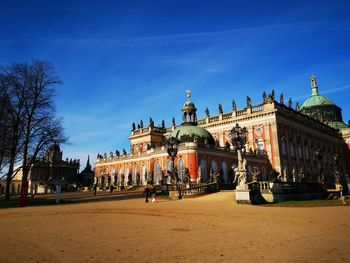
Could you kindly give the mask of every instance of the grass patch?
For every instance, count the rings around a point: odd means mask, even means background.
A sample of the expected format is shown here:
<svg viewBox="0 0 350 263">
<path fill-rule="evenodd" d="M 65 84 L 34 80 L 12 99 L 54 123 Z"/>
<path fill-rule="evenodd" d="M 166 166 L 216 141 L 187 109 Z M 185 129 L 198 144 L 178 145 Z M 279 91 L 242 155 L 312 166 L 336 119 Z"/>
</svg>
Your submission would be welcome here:
<svg viewBox="0 0 350 263">
<path fill-rule="evenodd" d="M 265 206 L 269 206 L 288 207 L 315 207 L 334 206 L 344 206 L 342 200 L 327 200 L 318 199 L 314 200 L 294 200 L 284 201 L 276 203 L 269 204 L 265 204 Z M 350 206 L 350 204 L 349 200 L 347 200 L 345 205 L 348 206 Z"/>
</svg>

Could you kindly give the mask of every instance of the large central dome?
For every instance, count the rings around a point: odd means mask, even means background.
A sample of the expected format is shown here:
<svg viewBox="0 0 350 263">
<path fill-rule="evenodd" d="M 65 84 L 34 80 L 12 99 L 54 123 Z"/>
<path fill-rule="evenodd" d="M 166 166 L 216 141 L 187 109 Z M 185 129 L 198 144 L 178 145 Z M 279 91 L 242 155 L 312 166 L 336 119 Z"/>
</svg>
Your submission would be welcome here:
<svg viewBox="0 0 350 263">
<path fill-rule="evenodd" d="M 171 134 L 170 136 L 176 138 L 181 141 L 181 138 L 188 136 L 192 137 L 196 137 L 200 139 L 210 145 L 215 145 L 215 141 L 212 135 L 204 128 L 192 125 L 188 125 L 184 124 L 175 129 Z"/>
</svg>

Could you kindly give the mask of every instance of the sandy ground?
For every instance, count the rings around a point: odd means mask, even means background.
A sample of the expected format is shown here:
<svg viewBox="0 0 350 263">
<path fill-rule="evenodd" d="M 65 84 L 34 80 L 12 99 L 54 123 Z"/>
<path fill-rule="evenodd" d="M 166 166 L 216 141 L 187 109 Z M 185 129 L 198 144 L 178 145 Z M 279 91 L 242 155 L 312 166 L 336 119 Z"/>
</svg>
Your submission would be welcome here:
<svg viewBox="0 0 350 263">
<path fill-rule="evenodd" d="M 143 199 L 120 200 L 52 206 L 3 209 L 0 210 L 0 262 L 350 262 L 350 207 L 323 207 L 301 208 L 266 207 L 234 204 L 234 192 L 222 192 L 199 198 L 174 201 L 159 200 L 155 203 L 145 203 Z"/>
</svg>

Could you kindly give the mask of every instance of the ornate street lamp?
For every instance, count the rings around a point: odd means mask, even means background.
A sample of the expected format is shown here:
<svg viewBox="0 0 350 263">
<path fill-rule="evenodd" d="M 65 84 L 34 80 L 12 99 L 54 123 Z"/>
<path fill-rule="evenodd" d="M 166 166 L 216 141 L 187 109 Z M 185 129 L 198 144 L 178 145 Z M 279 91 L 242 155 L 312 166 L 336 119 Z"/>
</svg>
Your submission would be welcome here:
<svg viewBox="0 0 350 263">
<path fill-rule="evenodd" d="M 236 123 L 236 126 L 232 128 L 231 133 L 232 143 L 235 149 L 236 150 L 240 150 L 244 149 L 246 142 L 246 135 L 247 131 L 245 127 L 243 128 L 240 127 L 238 123 Z"/>
<path fill-rule="evenodd" d="M 178 184 L 179 181 L 175 170 L 175 159 L 177 154 L 180 141 L 176 138 L 175 137 L 171 137 L 167 139 L 165 139 L 165 145 L 168 154 L 171 159 L 171 180 L 171 184 L 176 184 L 177 189 L 179 193 L 179 199 L 181 199 L 181 190 Z"/>
</svg>

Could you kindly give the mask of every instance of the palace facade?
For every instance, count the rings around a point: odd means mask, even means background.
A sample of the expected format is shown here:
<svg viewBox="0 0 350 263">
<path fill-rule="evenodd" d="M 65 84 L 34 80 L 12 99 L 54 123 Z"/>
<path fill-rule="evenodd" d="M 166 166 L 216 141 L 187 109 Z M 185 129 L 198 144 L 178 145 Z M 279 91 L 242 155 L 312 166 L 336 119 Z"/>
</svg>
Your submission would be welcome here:
<svg viewBox="0 0 350 263">
<path fill-rule="evenodd" d="M 248 181 L 255 177 L 261 180 L 268 180 L 272 171 L 276 170 L 280 175 L 279 179 L 285 181 L 321 181 L 331 187 L 343 177 L 350 173 L 350 127 L 343 122 L 340 108 L 324 96 L 319 95 L 314 75 L 311 79 L 312 95 L 299 107 L 298 102 L 293 109 L 291 99 L 285 104 L 282 94 L 277 102 L 274 91 L 269 94 L 263 93 L 261 103 L 254 105 L 248 96 L 246 108 L 237 109 L 235 101 L 232 101 L 232 109 L 228 112 L 224 112 L 219 104 L 218 113 L 211 116 L 207 108 L 204 118 L 197 119 L 196 106 L 188 99 L 182 109 L 183 120 L 181 125 L 176 125 L 174 118 L 170 127 L 165 127 L 164 120 L 161 126 L 156 127 L 151 117 L 148 125 L 144 126 L 142 121 L 137 126 L 133 123 L 130 139 L 131 149 L 130 153 L 116 151 L 109 154 L 98 155 L 95 165 L 95 175 L 101 185 L 145 185 L 149 172 L 154 182 L 159 184 L 170 179 L 166 176 L 170 170 L 171 163 L 164 145 L 165 138 L 176 137 L 180 142 L 177 156 L 175 161 L 180 180 L 184 180 L 187 174 L 192 182 L 209 182 L 213 173 L 220 173 L 222 183 L 232 185 L 233 177 L 233 169 L 237 163 L 236 154 L 233 150 L 231 135 L 231 130 L 236 124 L 247 129 L 247 137 L 246 150 L 243 154 L 247 161 Z"/>
</svg>

